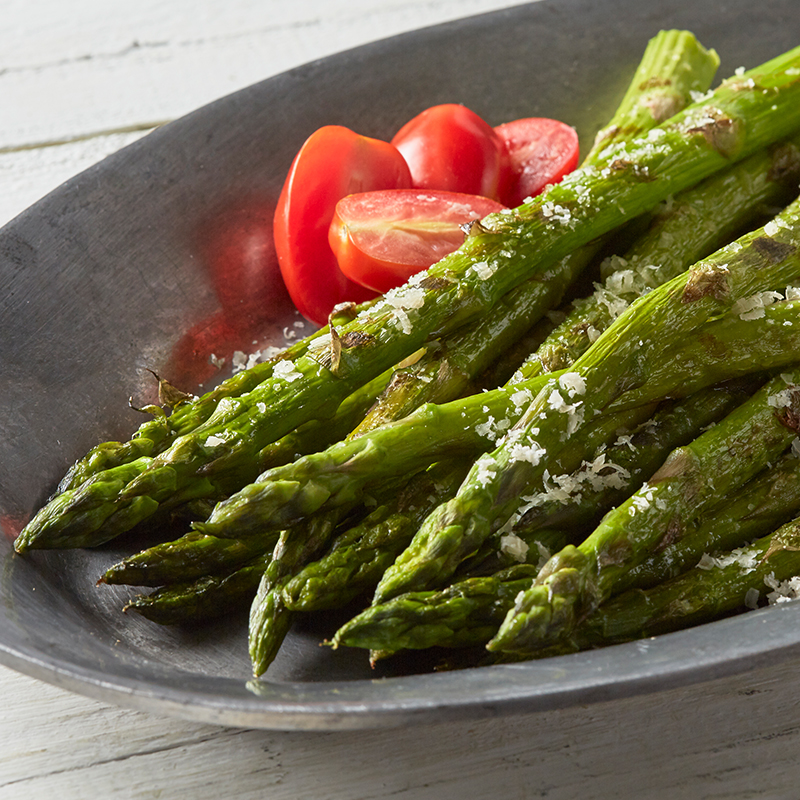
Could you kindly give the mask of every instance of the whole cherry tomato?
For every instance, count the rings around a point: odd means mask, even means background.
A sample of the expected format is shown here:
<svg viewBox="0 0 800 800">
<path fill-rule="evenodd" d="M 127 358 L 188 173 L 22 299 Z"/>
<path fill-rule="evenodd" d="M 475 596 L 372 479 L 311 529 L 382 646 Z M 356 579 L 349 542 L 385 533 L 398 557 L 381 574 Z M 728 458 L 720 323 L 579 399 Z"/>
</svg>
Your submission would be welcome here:
<svg viewBox="0 0 800 800">
<path fill-rule="evenodd" d="M 329 240 L 342 272 L 352 280 L 382 293 L 402 284 L 412 275 L 428 267 L 460 246 L 465 236 L 462 225 L 505 208 L 497 202 L 486 197 L 443 191 L 429 191 L 411 189 L 376 191 L 351 195 L 339 201 L 330 227 Z"/>
<path fill-rule="evenodd" d="M 328 242 L 328 232 L 336 203 L 348 194 L 378 189 L 411 187 L 411 178 L 407 164 L 397 149 L 389 143 L 360 135 L 343 126 L 326 126 L 319 129 L 308 138 L 294 159 L 277 204 L 274 220 L 274 238 L 280 269 L 291 298 L 301 313 L 317 324 L 325 324 L 330 312 L 336 304 L 347 301 L 360 302 L 373 297 L 374 293 L 351 281 L 341 272 Z"/>
<path fill-rule="evenodd" d="M 547 185 L 556 183 L 577 166 L 579 155 L 579 145 L 577 133 L 572 127 L 556 120 L 545 118 L 525 118 L 502 124 L 494 129 L 503 141 L 508 155 L 510 168 L 500 189 L 500 200 L 511 208 L 521 205 L 527 197 L 532 197 L 540 193 Z"/>
<path fill-rule="evenodd" d="M 470 109 L 458 104 L 444 104 L 428 108 L 406 123 L 391 140 L 408 162 L 414 187 L 459 192 L 496 198 L 503 174 L 507 167 L 507 159 L 502 140 L 491 126 Z"/>
</svg>

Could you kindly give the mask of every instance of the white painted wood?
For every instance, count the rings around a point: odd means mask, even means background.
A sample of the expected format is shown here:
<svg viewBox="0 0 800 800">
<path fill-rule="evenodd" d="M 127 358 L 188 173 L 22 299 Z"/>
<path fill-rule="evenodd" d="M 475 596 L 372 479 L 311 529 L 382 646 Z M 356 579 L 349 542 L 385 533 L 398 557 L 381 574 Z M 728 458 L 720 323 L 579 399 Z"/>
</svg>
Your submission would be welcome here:
<svg viewBox="0 0 800 800">
<path fill-rule="evenodd" d="M 563 711 L 470 722 L 417 726 L 399 730 L 325 733 L 275 732 L 222 728 L 109 707 L 0 670 L 0 690 L 5 698 L 4 721 L 0 725 L 0 799 L 19 800 L 51 796 L 62 798 L 109 797 L 214 800 L 227 795 L 239 798 L 362 800 L 482 800 L 486 798 L 573 800 L 709 798 L 795 800 L 800 769 L 796 753 L 800 744 L 798 697 L 787 697 L 781 685 L 799 667 L 796 663 L 699 686 Z"/>
<path fill-rule="evenodd" d="M 65 181 L 144 135 L 146 130 L 102 135 L 60 145 L 17 150 L 0 154 L 0 226 L 5 224 L 22 211 Z"/>
<path fill-rule="evenodd" d="M 521 0 L 304 0 L 288 3 L 283 0 L 234 0 L 224 3 L 198 2 L 188 0 L 100 3 L 94 0 L 58 3 L 53 0 L 6 0 L 0 30 L 0 107 L 4 112 L 0 130 L 0 148 L 173 118 L 242 87 L 308 61 L 379 38 L 458 17 L 520 4 Z"/>
</svg>

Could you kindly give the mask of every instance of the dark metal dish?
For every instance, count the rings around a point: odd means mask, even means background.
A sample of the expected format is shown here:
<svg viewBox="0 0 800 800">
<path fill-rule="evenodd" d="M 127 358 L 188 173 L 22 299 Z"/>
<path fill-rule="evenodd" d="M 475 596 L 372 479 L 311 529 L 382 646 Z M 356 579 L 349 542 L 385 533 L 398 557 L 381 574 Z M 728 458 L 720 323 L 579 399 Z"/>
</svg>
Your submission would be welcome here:
<svg viewBox="0 0 800 800">
<path fill-rule="evenodd" d="M 211 722 L 276 729 L 334 729 L 396 726 L 413 722 L 550 709 L 648 692 L 710 679 L 797 655 L 800 644 L 800 604 L 788 604 L 651 640 L 532 663 L 431 674 L 426 658 L 408 659 L 392 672 L 371 672 L 363 652 L 332 651 L 317 644 L 334 630 L 338 619 L 325 617 L 296 626 L 264 681 L 250 682 L 245 620 L 194 630 L 167 630 L 120 612 L 127 590 L 94 585 L 104 568 L 134 546 L 122 540 L 94 551 L 39 552 L 23 559 L 12 554 L 12 539 L 27 516 L 44 501 L 71 462 L 100 440 L 126 438 L 140 421 L 127 401 L 151 402 L 155 385 L 147 367 L 182 385 L 200 378 L 194 367 L 207 366 L 209 353 L 196 338 L 187 350 L 185 334 L 216 315 L 220 302 L 202 261 L 201 232 L 243 201 L 270 211 L 294 153 L 310 132 L 324 124 L 345 124 L 365 134 L 387 138 L 407 119 L 433 102 L 463 102 L 494 124 L 523 116 L 554 116 L 578 127 L 584 147 L 615 106 L 649 37 L 663 27 L 686 27 L 722 56 L 722 76 L 777 55 L 800 42 L 800 10 L 792 0 L 705 2 L 678 0 L 650 4 L 629 0 L 548 0 L 397 37 L 303 66 L 225 98 L 155 132 L 63 185 L 0 231 L 0 579 L 0 662 L 35 677 L 109 702 Z M 299 319 L 275 276 L 265 314 L 245 304 L 253 323 L 246 342 L 219 339 L 217 353 L 284 343 L 283 330 Z"/>
</svg>

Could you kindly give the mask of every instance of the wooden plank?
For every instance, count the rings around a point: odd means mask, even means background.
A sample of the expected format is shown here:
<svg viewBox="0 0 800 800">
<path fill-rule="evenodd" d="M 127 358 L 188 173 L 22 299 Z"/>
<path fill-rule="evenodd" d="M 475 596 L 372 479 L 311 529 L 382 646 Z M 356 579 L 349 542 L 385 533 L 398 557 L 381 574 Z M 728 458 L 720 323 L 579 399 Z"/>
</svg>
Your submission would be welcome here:
<svg viewBox="0 0 800 800">
<path fill-rule="evenodd" d="M 65 181 L 146 134 L 146 130 L 97 136 L 56 146 L 26 148 L 0 154 L 0 185 L 4 188 L 0 194 L 0 226 L 4 225 L 18 214 Z"/>
<path fill-rule="evenodd" d="M 324 733 L 276 732 L 215 727 L 106 706 L 0 670 L 0 690 L 6 699 L 6 712 L 24 721 L 13 732 L 0 725 L 0 799 L 21 800 L 53 794 L 60 797 L 121 796 L 133 798 L 182 797 L 209 800 L 234 792 L 237 798 L 369 800 L 445 800 L 546 797 L 550 800 L 621 797 L 673 800 L 679 796 L 711 798 L 795 798 L 799 770 L 796 755 L 800 742 L 798 697 L 787 697 L 782 687 L 798 667 L 790 663 L 730 679 L 626 700 L 545 713 L 469 722 L 416 726 L 397 730 Z"/>
<path fill-rule="evenodd" d="M 412 0 L 389 3 L 373 0 L 283 3 L 248 0 L 198 6 L 188 0 L 165 3 L 128 1 L 108 4 L 99 14 L 94 2 L 60 4 L 48 1 L 42 13 L 32 13 L 27 3 L 12 3 L 0 32 L 0 105 L 4 109 L 0 126 L 0 149 L 174 118 L 230 92 L 303 63 L 386 36 L 459 17 L 519 4 L 521 0 Z"/>
</svg>

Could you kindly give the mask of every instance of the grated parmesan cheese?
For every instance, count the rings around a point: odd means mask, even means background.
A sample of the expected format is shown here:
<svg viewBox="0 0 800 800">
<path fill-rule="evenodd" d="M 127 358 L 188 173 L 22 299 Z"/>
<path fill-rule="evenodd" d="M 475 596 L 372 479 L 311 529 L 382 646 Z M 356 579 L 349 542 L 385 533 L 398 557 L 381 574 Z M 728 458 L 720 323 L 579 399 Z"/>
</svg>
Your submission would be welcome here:
<svg viewBox="0 0 800 800">
<path fill-rule="evenodd" d="M 474 468 L 476 471 L 475 478 L 484 488 L 497 476 L 497 465 L 491 455 L 483 455 L 476 463 Z"/>
<path fill-rule="evenodd" d="M 496 264 L 490 264 L 485 261 L 480 261 L 475 263 L 469 268 L 468 272 L 471 271 L 475 273 L 480 280 L 488 280 L 497 271 L 498 265 Z"/>
<path fill-rule="evenodd" d="M 757 568 L 760 555 L 758 552 L 750 548 L 737 548 L 727 554 L 716 557 L 704 553 L 697 565 L 698 569 L 709 570 L 716 568 L 724 568 L 737 565 L 741 568 L 742 574 L 749 574 Z"/>
<path fill-rule="evenodd" d="M 529 545 L 517 535 L 513 533 L 509 533 L 500 537 L 500 551 L 519 562 L 525 562 L 529 549 Z"/>
<path fill-rule="evenodd" d="M 297 370 L 294 363 L 288 360 L 284 360 L 276 363 L 273 369 L 273 375 L 276 377 L 288 382 L 292 382 L 302 378 L 303 374 Z"/>
<path fill-rule="evenodd" d="M 748 321 L 763 318 L 765 315 L 765 308 L 785 298 L 778 292 L 770 291 L 763 292 L 758 292 L 745 298 L 741 298 L 734 303 L 732 307 L 732 312 L 738 315 L 741 320 Z"/>
<path fill-rule="evenodd" d="M 773 572 L 764 577 L 764 584 L 769 588 L 773 590 L 766 595 L 768 603 L 772 605 L 792 601 L 800 598 L 800 576 L 794 576 L 784 581 L 777 581 Z"/>
</svg>

